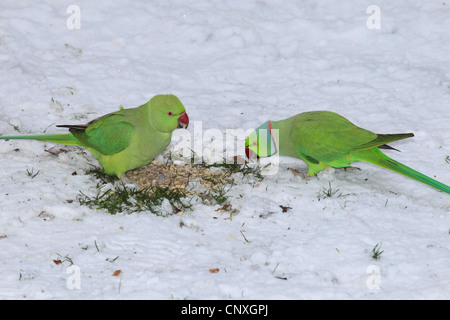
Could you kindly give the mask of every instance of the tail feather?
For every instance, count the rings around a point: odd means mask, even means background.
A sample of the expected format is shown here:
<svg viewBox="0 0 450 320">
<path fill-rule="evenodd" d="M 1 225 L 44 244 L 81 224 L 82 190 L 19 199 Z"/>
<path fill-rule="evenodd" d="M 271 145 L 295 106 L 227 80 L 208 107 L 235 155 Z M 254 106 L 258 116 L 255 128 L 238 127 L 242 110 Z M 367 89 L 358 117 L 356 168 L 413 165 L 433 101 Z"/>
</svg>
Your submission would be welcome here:
<svg viewBox="0 0 450 320">
<path fill-rule="evenodd" d="M 372 150 L 367 150 L 361 158 L 362 161 L 366 161 L 374 164 L 391 170 L 418 181 L 437 189 L 450 194 L 450 186 L 446 185 L 423 174 L 409 167 L 408 167 L 393 159 L 388 157 L 377 148 L 370 149 Z"/>
<path fill-rule="evenodd" d="M 19 139 L 34 140 L 51 142 L 60 144 L 69 145 L 80 145 L 79 141 L 71 134 L 43 134 L 41 135 L 29 135 L 7 136 L 0 136 L 0 139 L 6 140 L 7 139 Z"/>
</svg>

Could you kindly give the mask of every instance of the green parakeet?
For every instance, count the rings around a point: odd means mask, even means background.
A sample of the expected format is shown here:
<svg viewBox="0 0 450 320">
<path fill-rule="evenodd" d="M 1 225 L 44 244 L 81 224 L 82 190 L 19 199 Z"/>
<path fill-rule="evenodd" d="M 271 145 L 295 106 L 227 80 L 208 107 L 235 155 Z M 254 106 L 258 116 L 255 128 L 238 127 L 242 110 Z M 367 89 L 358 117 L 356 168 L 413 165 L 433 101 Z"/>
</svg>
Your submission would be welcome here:
<svg viewBox="0 0 450 320">
<path fill-rule="evenodd" d="M 277 153 L 281 156 L 288 156 L 298 158 L 307 163 L 309 176 L 314 175 L 328 167 L 348 167 L 351 163 L 360 161 L 367 162 L 389 169 L 450 194 L 450 187 L 410 168 L 390 158 L 380 151 L 380 149 L 394 149 L 386 144 L 394 141 L 414 136 L 412 133 L 396 134 L 377 134 L 358 127 L 345 118 L 335 113 L 327 111 L 313 111 L 299 114 L 281 121 L 267 121 L 250 134 L 246 140 L 246 153 L 248 158 L 256 157 L 267 157 Z"/>
<path fill-rule="evenodd" d="M 190 122 L 184 106 L 175 95 L 158 95 L 139 107 L 126 109 L 122 107 L 118 111 L 107 114 L 82 125 L 57 125 L 57 127 L 69 128 L 70 134 L 52 134 L 9 136 L 0 136 L 0 139 L 29 139 L 83 147 L 90 151 L 103 167 L 106 174 L 114 175 L 119 178 L 127 171 L 147 165 L 168 146 L 171 140 L 172 131 L 178 128 L 186 128 Z"/>
</svg>

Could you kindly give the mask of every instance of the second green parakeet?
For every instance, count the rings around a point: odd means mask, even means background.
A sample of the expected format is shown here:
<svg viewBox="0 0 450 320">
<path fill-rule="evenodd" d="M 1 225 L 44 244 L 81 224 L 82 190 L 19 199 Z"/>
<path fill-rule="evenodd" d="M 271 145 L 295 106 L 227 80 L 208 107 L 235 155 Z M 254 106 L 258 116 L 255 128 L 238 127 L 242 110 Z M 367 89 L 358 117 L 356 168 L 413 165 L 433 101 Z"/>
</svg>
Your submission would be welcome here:
<svg viewBox="0 0 450 320">
<path fill-rule="evenodd" d="M 127 171 L 147 165 L 168 146 L 171 140 L 172 131 L 178 128 L 186 128 L 190 122 L 183 105 L 175 95 L 158 95 L 139 107 L 126 109 L 122 108 L 118 111 L 107 114 L 82 125 L 60 125 L 56 126 L 69 128 L 70 134 L 53 134 L 6 136 L 0 136 L 0 139 L 29 139 L 83 147 L 90 151 L 98 160 L 106 174 L 114 175 L 119 178 Z"/>
<path fill-rule="evenodd" d="M 408 167 L 386 156 L 380 149 L 393 149 L 386 144 L 413 136 L 413 133 L 395 134 L 377 134 L 358 127 L 345 118 L 335 113 L 327 111 L 313 111 L 302 113 L 280 121 L 267 121 L 249 135 L 246 141 L 246 153 L 249 158 L 253 156 L 264 157 L 271 156 L 278 152 L 279 156 L 287 156 L 299 158 L 308 164 L 308 175 L 314 175 L 328 167 L 348 167 L 353 162 L 368 162 L 391 170 L 450 194 L 450 187 Z"/>
</svg>

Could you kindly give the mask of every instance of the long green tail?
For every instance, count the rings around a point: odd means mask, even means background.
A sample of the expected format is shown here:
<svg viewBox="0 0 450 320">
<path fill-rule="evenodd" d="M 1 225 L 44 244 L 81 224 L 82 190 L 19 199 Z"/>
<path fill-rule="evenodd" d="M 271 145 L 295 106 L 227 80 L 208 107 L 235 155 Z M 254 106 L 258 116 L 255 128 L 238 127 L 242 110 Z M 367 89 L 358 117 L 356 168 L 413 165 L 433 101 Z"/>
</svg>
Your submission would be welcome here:
<svg viewBox="0 0 450 320">
<path fill-rule="evenodd" d="M 71 134 L 44 134 L 42 135 L 29 135 L 7 136 L 0 136 L 0 139 L 22 139 L 31 140 L 46 141 L 60 144 L 69 145 L 80 145 L 79 141 Z"/>
<path fill-rule="evenodd" d="M 432 187 L 450 194 L 450 186 L 444 184 L 431 178 L 400 163 L 390 158 L 383 153 L 377 148 L 373 148 L 371 149 L 362 151 L 358 153 L 358 158 L 360 158 L 360 161 L 364 161 L 369 162 L 374 164 L 394 171 L 410 178 L 428 185 Z"/>
</svg>

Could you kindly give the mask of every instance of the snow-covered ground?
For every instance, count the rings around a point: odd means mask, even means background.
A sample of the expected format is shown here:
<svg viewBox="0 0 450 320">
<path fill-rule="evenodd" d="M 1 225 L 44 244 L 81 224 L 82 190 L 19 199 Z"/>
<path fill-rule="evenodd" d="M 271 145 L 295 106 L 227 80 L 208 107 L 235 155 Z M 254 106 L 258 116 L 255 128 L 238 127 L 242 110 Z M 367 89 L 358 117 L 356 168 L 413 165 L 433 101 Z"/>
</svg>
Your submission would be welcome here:
<svg viewBox="0 0 450 320">
<path fill-rule="evenodd" d="M 0 7 L 0 134 L 57 133 L 66 132 L 53 124 L 82 123 L 123 106 L 136 107 L 159 93 L 174 93 L 182 100 L 192 121 L 202 121 L 203 129 L 253 128 L 267 120 L 279 120 L 306 110 L 335 110 L 359 126 L 380 133 L 414 132 L 415 137 L 392 144 L 403 152 L 387 152 L 389 156 L 450 185 L 450 115 L 450 3 L 445 0 L 346 1 L 236 1 L 81 1 L 1 1 Z M 301 160 L 282 159 L 278 174 L 269 176 L 256 186 L 243 182 L 230 189 L 232 207 L 240 211 L 231 218 L 214 207 L 196 204 L 191 212 L 165 217 L 142 213 L 112 215 L 80 206 L 76 198 L 79 193 L 94 193 L 97 181 L 84 171 L 97 161 L 89 154 L 72 147 L 57 156 L 44 151 L 54 144 L 25 141 L 0 141 L 0 299 L 244 299 L 450 299 L 450 196 L 390 171 L 367 164 L 356 165 L 363 170 L 329 170 L 306 180 L 287 169 L 307 170 Z M 381 243 L 381 259 L 373 260 L 371 250 Z M 330 187 L 338 192 L 332 197 L 324 197 L 321 191 Z M 292 208 L 284 213 L 280 205 Z"/>
</svg>

